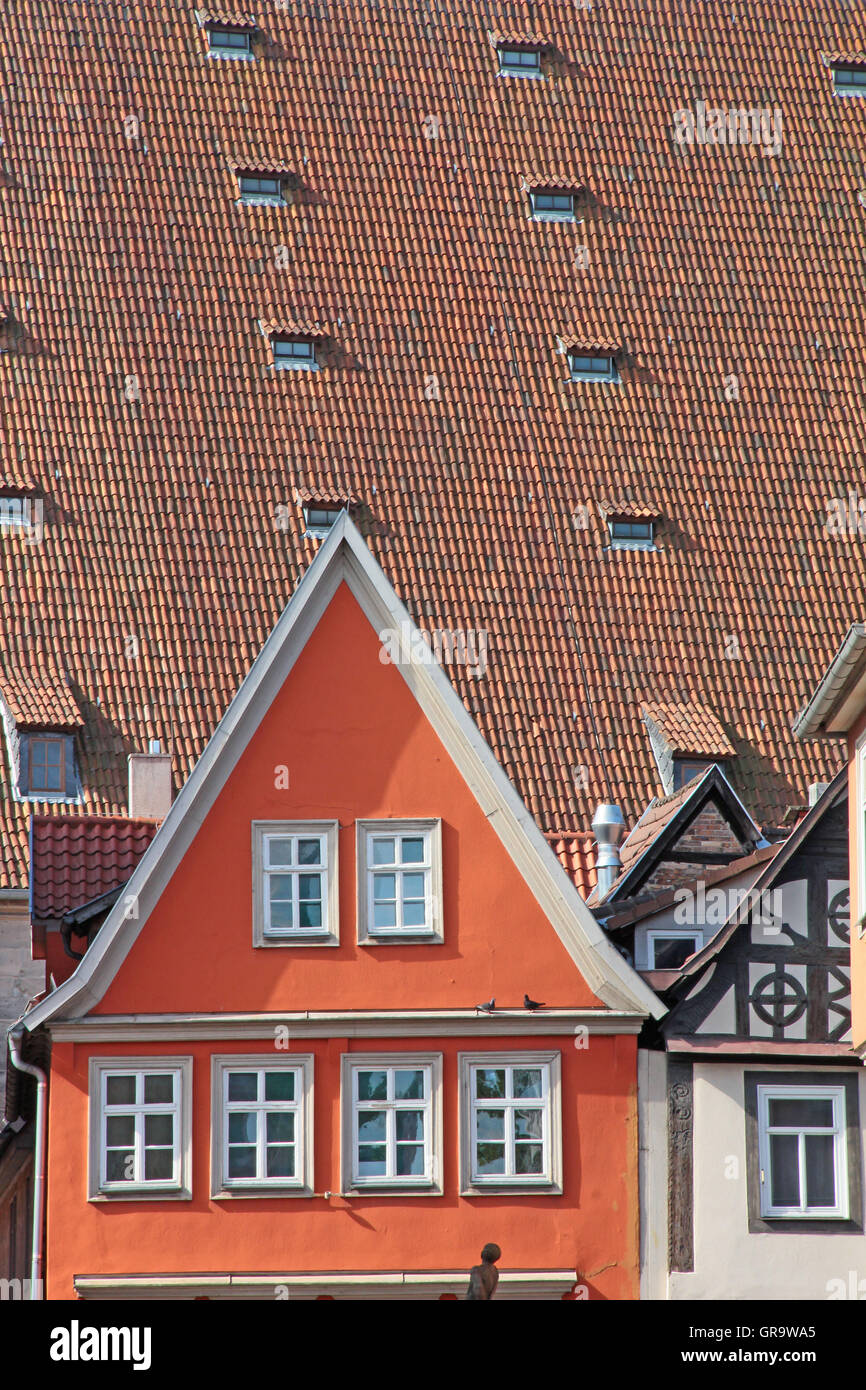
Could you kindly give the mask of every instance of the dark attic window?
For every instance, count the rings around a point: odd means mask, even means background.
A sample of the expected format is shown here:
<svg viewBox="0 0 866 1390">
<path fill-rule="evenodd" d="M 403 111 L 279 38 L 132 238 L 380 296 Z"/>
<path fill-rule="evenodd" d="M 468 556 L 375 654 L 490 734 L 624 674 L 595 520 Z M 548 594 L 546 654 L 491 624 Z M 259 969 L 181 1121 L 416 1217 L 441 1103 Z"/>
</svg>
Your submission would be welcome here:
<svg viewBox="0 0 866 1390">
<path fill-rule="evenodd" d="M 599 355 L 577 352 L 570 352 L 568 356 L 571 381 L 617 382 L 619 378 L 615 358 L 612 354 Z"/>
<path fill-rule="evenodd" d="M 47 732 L 22 732 L 19 736 L 18 789 L 20 796 L 34 799 L 68 799 L 78 795 L 78 781 L 75 768 L 74 739 L 71 734 Z"/>
<path fill-rule="evenodd" d="M 535 221 L 576 221 L 576 202 L 574 192 L 539 189 L 531 189 L 530 194 L 531 215 Z"/>
<path fill-rule="evenodd" d="M 506 44 L 497 44 L 500 76 L 542 78 L 542 47 L 510 46 Z"/>
<path fill-rule="evenodd" d="M 866 64 L 859 65 L 833 64 L 834 90 L 836 94 L 848 96 L 866 96 Z"/>
<path fill-rule="evenodd" d="M 239 182 L 240 200 L 246 204 L 262 204 L 266 205 L 281 204 L 285 202 L 284 184 L 283 177 L 278 174 L 252 173 L 238 173 Z"/>
<path fill-rule="evenodd" d="M 310 501 L 303 505 L 303 514 L 305 526 L 305 536 L 312 538 L 325 538 L 346 507 L 346 503 Z"/>
<path fill-rule="evenodd" d="M 725 771 L 724 765 L 714 760 L 704 760 L 688 758 L 675 758 L 673 764 L 673 780 L 674 790 L 677 790 L 704 774 L 714 765 L 719 766 L 721 771 Z"/>
<path fill-rule="evenodd" d="M 273 364 L 276 369 L 295 369 L 318 370 L 318 365 L 315 341 L 312 337 L 280 335 L 272 338 L 274 360 Z"/>
<path fill-rule="evenodd" d="M 206 25 L 209 44 L 209 57 L 250 59 L 254 57 L 252 46 L 252 29 L 248 27 L 214 24 Z"/>
</svg>

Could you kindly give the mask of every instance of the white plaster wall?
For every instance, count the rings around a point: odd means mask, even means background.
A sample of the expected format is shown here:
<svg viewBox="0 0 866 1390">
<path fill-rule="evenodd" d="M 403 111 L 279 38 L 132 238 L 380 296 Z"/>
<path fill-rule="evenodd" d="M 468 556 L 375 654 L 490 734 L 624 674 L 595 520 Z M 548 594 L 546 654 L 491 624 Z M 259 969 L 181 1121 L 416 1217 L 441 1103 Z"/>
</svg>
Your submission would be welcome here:
<svg viewBox="0 0 866 1390">
<path fill-rule="evenodd" d="M 669 1274 L 669 1296 L 673 1299 L 725 1300 L 802 1299 L 827 1300 L 832 1294 L 839 1299 L 840 1280 L 846 1289 L 856 1289 L 863 1280 L 860 1298 L 866 1298 L 866 1235 L 749 1233 L 747 1203 L 743 1064 L 696 1064 L 694 1077 L 694 1217 L 695 1249 L 694 1272 Z M 862 1147 L 862 1122 L 866 1112 L 866 1071 L 861 1067 L 858 1073 Z M 797 1067 L 796 1076 L 821 1074 L 822 1068 Z M 769 1070 L 757 1058 L 749 1070 Z M 791 1071 L 778 1067 L 780 1080 Z"/>
<path fill-rule="evenodd" d="M 640 1261 L 641 1273 L 640 1296 L 642 1300 L 665 1300 L 668 1296 L 668 1149 L 667 1126 L 667 1057 L 664 1052 L 639 1049 L 638 1054 L 639 1193 L 640 1207 Z"/>
</svg>

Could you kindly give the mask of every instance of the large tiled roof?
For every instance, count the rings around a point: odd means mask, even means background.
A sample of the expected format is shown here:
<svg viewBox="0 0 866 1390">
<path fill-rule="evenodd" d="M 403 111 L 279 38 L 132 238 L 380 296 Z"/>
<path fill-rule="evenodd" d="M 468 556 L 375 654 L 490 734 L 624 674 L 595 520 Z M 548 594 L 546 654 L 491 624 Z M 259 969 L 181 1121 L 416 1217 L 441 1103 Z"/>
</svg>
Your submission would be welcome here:
<svg viewBox="0 0 866 1390">
<path fill-rule="evenodd" d="M 32 833 L 31 909 L 33 918 L 42 921 L 62 918 L 64 914 L 95 899 L 127 882 L 158 829 L 156 821 L 66 815 L 44 816 L 33 816 Z"/>
<path fill-rule="evenodd" d="M 829 501 L 861 486 L 866 388 L 862 302 L 866 100 L 835 97 L 823 53 L 863 51 L 862 14 L 827 0 L 726 6 L 629 0 L 613 5 L 410 3 L 259 7 L 255 61 L 210 60 L 192 3 L 133 0 L 123 6 L 21 0 L 5 14 L 0 43 L 5 69 L 0 304 L 15 316 L 0 353 L 5 473 L 44 492 L 44 536 L 1 535 L 3 646 L 24 664 L 37 637 L 68 674 L 86 722 L 79 744 L 86 812 L 125 810 L 126 754 L 159 737 L 184 778 L 312 557 L 295 490 L 352 497 L 373 551 L 422 625 L 488 631 L 488 669 L 450 668 L 465 703 L 545 831 L 588 826 L 597 800 L 617 799 L 631 824 L 660 786 L 640 707 L 647 701 L 707 703 L 731 735 L 731 778 L 746 805 L 766 825 L 840 764 L 835 746 L 795 743 L 788 726 L 866 599 L 862 536 L 825 527 Z M 674 115 L 703 101 L 725 109 L 770 108 L 782 116 L 781 148 L 676 143 Z M 538 223 L 527 217 L 524 171 L 574 169 L 587 185 L 581 223 Z M 242 149 L 296 170 L 303 190 L 285 207 L 239 205 L 235 169 Z M 329 339 L 320 372 L 274 371 L 262 322 L 325 324 Z M 610 549 L 599 501 L 610 497 L 658 506 L 657 550 Z M 620 384 L 570 382 L 559 338 L 617 345 Z M 543 36 L 545 79 L 499 78 L 490 33 Z M 25 878 L 27 806 L 10 801 L 8 768 L 0 792 L 3 886 Z"/>
</svg>

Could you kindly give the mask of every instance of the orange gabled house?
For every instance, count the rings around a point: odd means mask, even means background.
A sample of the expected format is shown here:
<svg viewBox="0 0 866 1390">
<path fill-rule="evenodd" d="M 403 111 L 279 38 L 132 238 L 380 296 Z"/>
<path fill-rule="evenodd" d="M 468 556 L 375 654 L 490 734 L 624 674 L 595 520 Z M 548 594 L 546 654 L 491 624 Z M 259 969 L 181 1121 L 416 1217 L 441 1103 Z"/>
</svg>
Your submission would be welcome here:
<svg viewBox="0 0 866 1390">
<path fill-rule="evenodd" d="M 499 1298 L 635 1298 L 638 1293 L 637 1035 L 646 1017 L 664 1012 L 656 997 L 605 937 L 497 763 L 350 520 L 344 514 L 332 530 L 128 884 L 71 976 L 24 1018 L 25 1029 L 50 1033 L 46 1267 L 48 1298 L 461 1298 L 484 1243 L 501 1245 Z"/>
</svg>

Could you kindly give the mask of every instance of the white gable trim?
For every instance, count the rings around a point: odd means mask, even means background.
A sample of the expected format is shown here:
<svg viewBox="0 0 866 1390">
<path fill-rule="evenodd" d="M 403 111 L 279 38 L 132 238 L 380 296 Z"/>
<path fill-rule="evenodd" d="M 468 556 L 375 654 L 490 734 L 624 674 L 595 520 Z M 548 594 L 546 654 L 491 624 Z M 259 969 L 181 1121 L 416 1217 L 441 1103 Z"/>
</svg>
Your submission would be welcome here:
<svg viewBox="0 0 866 1390">
<path fill-rule="evenodd" d="M 81 1017 L 99 1003 L 277 695 L 343 579 L 378 634 L 387 629 L 415 638 L 419 632 L 346 512 L 337 521 L 274 628 L 117 903 L 73 975 L 24 1017 L 23 1023 L 30 1031 L 52 1019 Z M 434 661 L 408 659 L 396 665 L 575 964 L 596 996 L 610 1009 L 660 1016 L 667 1010 L 606 937 L 488 747 L 443 671 Z"/>
</svg>

